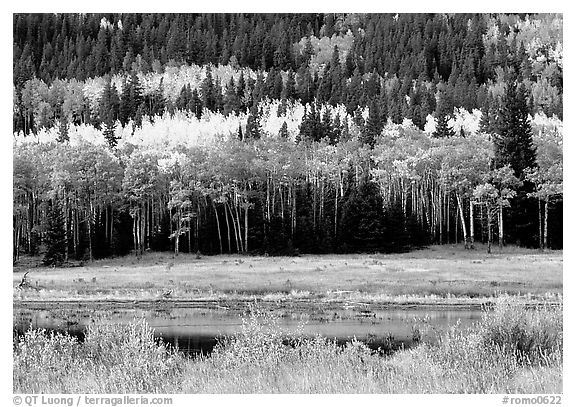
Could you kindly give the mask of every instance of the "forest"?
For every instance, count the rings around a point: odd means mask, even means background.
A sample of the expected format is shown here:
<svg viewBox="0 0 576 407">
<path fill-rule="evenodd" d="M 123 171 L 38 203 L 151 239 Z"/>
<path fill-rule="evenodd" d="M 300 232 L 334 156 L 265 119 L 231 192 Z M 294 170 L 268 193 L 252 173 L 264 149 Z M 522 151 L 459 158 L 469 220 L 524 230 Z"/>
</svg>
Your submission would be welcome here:
<svg viewBox="0 0 576 407">
<path fill-rule="evenodd" d="M 42 255 L 46 264 L 166 250 L 195 253 L 248 253 L 293 255 L 306 253 L 398 252 L 433 244 L 460 243 L 471 249 L 478 242 L 544 248 L 562 248 L 563 134 L 562 93 L 562 15 L 545 14 L 13 14 L 13 256 Z"/>
</svg>

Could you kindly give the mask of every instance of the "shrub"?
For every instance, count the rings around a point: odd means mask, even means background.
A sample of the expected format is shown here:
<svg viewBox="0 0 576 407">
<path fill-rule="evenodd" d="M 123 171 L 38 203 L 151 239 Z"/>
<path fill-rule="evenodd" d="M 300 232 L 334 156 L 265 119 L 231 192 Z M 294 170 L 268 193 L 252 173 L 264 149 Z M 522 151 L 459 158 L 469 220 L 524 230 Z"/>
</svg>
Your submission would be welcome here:
<svg viewBox="0 0 576 407">
<path fill-rule="evenodd" d="M 562 306 L 552 305 L 547 304 L 538 306 L 533 309 L 528 309 L 519 301 L 504 297 L 497 300 L 495 307 L 492 311 L 484 313 L 479 329 L 484 343 L 515 355 L 520 363 L 531 364 L 548 363 L 548 359 L 562 352 L 563 338 Z"/>
<path fill-rule="evenodd" d="M 65 334 L 49 333 L 43 330 L 30 330 L 17 341 L 14 347 L 14 391 L 29 393 L 42 392 L 65 393 L 139 393 L 172 392 L 177 391 L 183 368 L 184 357 L 155 340 L 152 330 L 144 320 L 125 324 L 107 324 L 100 322 L 89 325 L 84 343 L 79 343 L 75 338 Z"/>
</svg>

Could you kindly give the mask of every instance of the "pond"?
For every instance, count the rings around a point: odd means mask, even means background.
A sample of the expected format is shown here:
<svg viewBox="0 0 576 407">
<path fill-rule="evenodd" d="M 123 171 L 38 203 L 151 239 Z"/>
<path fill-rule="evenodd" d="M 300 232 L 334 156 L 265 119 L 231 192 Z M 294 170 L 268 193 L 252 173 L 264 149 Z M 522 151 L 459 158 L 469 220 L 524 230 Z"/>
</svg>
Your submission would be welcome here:
<svg viewBox="0 0 576 407">
<path fill-rule="evenodd" d="M 83 339 L 85 326 L 98 319 L 115 323 L 126 323 L 143 317 L 154 330 L 157 337 L 188 355 L 209 354 L 216 344 L 219 337 L 240 332 L 242 328 L 242 318 L 250 308 L 248 304 L 231 308 L 219 306 L 176 306 L 172 304 L 156 304 L 145 308 L 133 307 L 101 307 L 85 304 L 44 308 L 32 306 L 14 306 L 13 333 L 20 335 L 30 327 L 65 332 Z M 258 306 L 263 310 L 276 316 L 283 331 L 300 332 L 306 336 L 321 335 L 342 344 L 355 338 L 365 343 L 372 349 L 387 352 L 411 347 L 417 337 L 435 343 L 439 334 L 458 323 L 463 327 L 469 326 L 481 319 L 482 311 L 478 309 L 404 308 L 374 309 L 366 306 L 332 307 L 310 304 L 296 307 L 272 305 Z"/>
</svg>

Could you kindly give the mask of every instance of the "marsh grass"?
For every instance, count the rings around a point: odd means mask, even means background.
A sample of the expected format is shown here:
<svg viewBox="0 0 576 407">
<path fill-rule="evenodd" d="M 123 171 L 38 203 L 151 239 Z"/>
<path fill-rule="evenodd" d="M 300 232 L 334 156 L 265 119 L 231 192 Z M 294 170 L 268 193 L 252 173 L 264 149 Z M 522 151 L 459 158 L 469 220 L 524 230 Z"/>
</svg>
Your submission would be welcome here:
<svg viewBox="0 0 576 407">
<path fill-rule="evenodd" d="M 479 324 L 467 329 L 456 325 L 440 335 L 436 344 L 423 342 L 414 348 L 385 356 L 371 350 L 363 343 L 355 340 L 343 346 L 320 336 L 305 337 L 300 327 L 292 332 L 285 332 L 274 315 L 253 308 L 244 319 L 241 332 L 222 339 L 209 357 L 186 358 L 154 340 L 153 331 L 142 321 L 135 321 L 127 326 L 98 323 L 88 329 L 85 342 L 80 343 L 68 336 L 30 330 L 14 344 L 14 391 L 30 393 L 41 392 L 96 392 L 271 393 L 562 393 L 562 307 L 545 306 L 529 309 L 514 299 L 504 298 L 496 303 L 492 310 L 487 310 Z"/>
<path fill-rule="evenodd" d="M 77 339 L 67 335 L 51 333 L 44 330 L 29 330 L 14 344 L 14 391 L 19 392 L 36 393 L 40 392 L 57 393 L 142 393 L 173 392 L 177 390 L 183 368 L 184 357 L 154 338 L 153 331 L 144 320 L 135 320 L 129 324 L 109 324 L 102 322 L 96 322 L 88 327 L 84 342 L 79 343 Z"/>
</svg>

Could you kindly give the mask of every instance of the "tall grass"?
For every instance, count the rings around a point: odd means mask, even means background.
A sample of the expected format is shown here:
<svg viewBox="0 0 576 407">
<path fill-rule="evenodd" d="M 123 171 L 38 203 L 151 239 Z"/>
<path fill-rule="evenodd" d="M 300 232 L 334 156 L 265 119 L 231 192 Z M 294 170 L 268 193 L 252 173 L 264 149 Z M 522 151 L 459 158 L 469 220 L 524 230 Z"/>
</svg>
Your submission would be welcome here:
<svg viewBox="0 0 576 407">
<path fill-rule="evenodd" d="M 55 335 L 33 330 L 28 332 L 14 346 L 14 391 L 19 392 L 103 392 L 316 393 L 562 393 L 562 308 L 548 306 L 532 309 L 508 298 L 497 302 L 493 310 L 486 311 L 480 323 L 470 329 L 461 329 L 458 325 L 443 333 L 436 344 L 421 343 L 413 349 L 400 351 L 390 356 L 382 356 L 372 351 L 361 342 L 353 341 L 342 347 L 323 337 L 304 337 L 300 331 L 284 333 L 275 317 L 255 310 L 244 320 L 241 333 L 223 339 L 209 356 L 187 359 L 154 340 L 151 329 L 140 320 L 126 326 L 99 324 L 89 327 L 84 344 L 64 335 Z"/>
<path fill-rule="evenodd" d="M 152 330 L 144 320 L 136 320 L 129 324 L 110 324 L 98 322 L 89 326 L 83 343 L 79 343 L 76 339 L 67 335 L 49 333 L 43 330 L 29 330 L 14 344 L 14 391 L 30 393 L 44 392 L 55 393 L 143 393 L 172 392 L 177 391 L 183 369 L 184 357 L 155 339 Z"/>
</svg>

